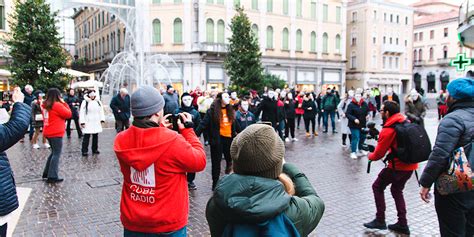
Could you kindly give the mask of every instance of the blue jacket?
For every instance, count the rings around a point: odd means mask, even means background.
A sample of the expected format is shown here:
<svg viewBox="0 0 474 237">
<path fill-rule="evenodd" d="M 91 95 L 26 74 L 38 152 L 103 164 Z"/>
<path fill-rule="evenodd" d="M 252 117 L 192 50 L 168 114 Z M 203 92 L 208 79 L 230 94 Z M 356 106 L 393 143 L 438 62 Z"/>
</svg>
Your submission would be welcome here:
<svg viewBox="0 0 474 237">
<path fill-rule="evenodd" d="M 0 126 L 0 216 L 6 215 L 18 208 L 18 201 L 15 182 L 13 176 L 13 172 L 6 154 L 5 151 L 18 142 L 24 135 L 30 123 L 31 117 L 31 108 L 27 105 L 23 103 L 16 103 L 14 104 L 10 120 L 6 123 Z"/>
<path fill-rule="evenodd" d="M 249 126 L 256 123 L 257 121 L 257 120 L 254 114 L 250 112 L 248 112 L 245 114 L 243 114 L 239 109 L 236 113 L 236 120 L 235 118 L 236 124 L 236 129 L 237 133 L 239 133 L 241 132 Z"/>
</svg>

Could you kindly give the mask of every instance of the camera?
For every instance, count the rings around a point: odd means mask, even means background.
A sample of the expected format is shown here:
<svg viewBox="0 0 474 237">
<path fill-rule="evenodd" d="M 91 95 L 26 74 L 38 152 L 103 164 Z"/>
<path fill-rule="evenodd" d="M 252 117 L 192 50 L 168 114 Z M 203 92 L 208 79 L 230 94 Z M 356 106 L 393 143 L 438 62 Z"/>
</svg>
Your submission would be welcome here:
<svg viewBox="0 0 474 237">
<path fill-rule="evenodd" d="M 169 116 L 168 120 L 173 126 L 172 125 L 172 130 L 179 132 L 178 122 L 178 118 L 181 122 L 182 123 L 184 123 L 184 121 L 182 117 L 178 114 L 171 114 L 173 115 Z"/>
<path fill-rule="evenodd" d="M 366 139 L 370 140 L 374 139 L 373 140 L 377 141 L 380 132 L 379 131 L 375 126 L 376 125 L 375 122 L 368 122 L 366 128 L 361 128 L 361 133 L 366 134 Z M 364 143 L 362 149 L 363 150 L 371 152 L 372 152 L 375 150 L 375 146 Z"/>
</svg>

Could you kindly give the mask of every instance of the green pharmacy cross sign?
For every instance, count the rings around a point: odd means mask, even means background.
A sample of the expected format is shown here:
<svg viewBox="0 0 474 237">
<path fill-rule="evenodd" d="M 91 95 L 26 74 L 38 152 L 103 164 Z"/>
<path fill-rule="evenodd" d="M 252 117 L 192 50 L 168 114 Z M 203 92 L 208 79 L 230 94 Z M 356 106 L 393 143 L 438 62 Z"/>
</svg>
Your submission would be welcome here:
<svg viewBox="0 0 474 237">
<path fill-rule="evenodd" d="M 451 66 L 456 67 L 457 71 L 465 71 L 466 66 L 468 66 L 474 64 L 474 59 L 465 57 L 465 53 L 458 53 L 456 57 L 456 59 L 451 60 L 450 65 Z"/>
</svg>

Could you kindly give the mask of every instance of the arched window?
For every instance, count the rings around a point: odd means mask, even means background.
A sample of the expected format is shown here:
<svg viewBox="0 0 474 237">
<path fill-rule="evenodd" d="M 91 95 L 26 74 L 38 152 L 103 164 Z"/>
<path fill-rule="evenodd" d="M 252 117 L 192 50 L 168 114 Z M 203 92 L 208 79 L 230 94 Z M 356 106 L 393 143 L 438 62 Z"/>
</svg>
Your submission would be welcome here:
<svg viewBox="0 0 474 237">
<path fill-rule="evenodd" d="M 423 59 L 422 49 L 419 49 L 418 55 L 419 57 L 419 61 L 422 61 Z"/>
<path fill-rule="evenodd" d="M 225 43 L 225 24 L 223 20 L 219 20 L 217 24 L 217 42 L 220 43 Z"/>
<path fill-rule="evenodd" d="M 336 52 L 339 53 L 340 53 L 341 45 L 341 38 L 339 34 L 337 34 L 335 40 L 336 40 L 335 44 L 336 44 L 335 48 L 336 46 Z"/>
<path fill-rule="evenodd" d="M 287 28 L 284 28 L 282 34 L 282 49 L 287 50 L 289 49 L 289 32 Z"/>
<path fill-rule="evenodd" d="M 213 43 L 215 38 L 214 35 L 214 21 L 211 19 L 207 19 L 206 24 L 206 42 L 211 43 Z"/>
<path fill-rule="evenodd" d="M 313 32 L 311 32 L 310 42 L 310 46 L 311 52 L 316 52 L 316 34 L 313 30 Z"/>
<path fill-rule="evenodd" d="M 267 28 L 266 35 L 266 48 L 268 49 L 272 49 L 274 48 L 273 41 L 273 30 L 272 26 L 268 26 Z"/>
<path fill-rule="evenodd" d="M 413 60 L 416 61 L 418 60 L 418 55 L 417 57 L 418 53 L 417 55 L 417 50 L 415 49 L 413 53 Z"/>
<path fill-rule="evenodd" d="M 255 37 L 258 38 L 259 34 L 258 36 L 258 26 L 255 24 L 253 24 L 252 27 L 252 31 Z"/>
<path fill-rule="evenodd" d="M 273 0 L 267 0 L 267 12 L 272 12 L 273 10 Z"/>
<path fill-rule="evenodd" d="M 448 48 L 449 47 L 445 46 L 443 48 L 443 58 L 446 59 L 447 59 L 448 55 Z"/>
<path fill-rule="evenodd" d="M 351 69 L 355 69 L 357 66 L 357 61 L 355 60 L 357 60 L 356 56 L 356 52 L 354 50 L 351 54 L 351 63 L 350 67 Z"/>
<path fill-rule="evenodd" d="M 182 43 L 182 20 L 180 18 L 176 18 L 174 21 L 173 25 L 174 35 L 174 43 Z"/>
<path fill-rule="evenodd" d="M 159 19 L 154 19 L 152 25 L 153 23 L 153 44 L 160 44 L 161 42 L 161 23 Z"/>
<path fill-rule="evenodd" d="M 302 32 L 299 28 L 296 33 L 296 50 L 298 51 L 302 51 Z"/>
<path fill-rule="evenodd" d="M 328 53 L 328 35 L 329 34 L 325 33 L 323 35 L 323 53 Z"/>
<path fill-rule="evenodd" d="M 434 60 L 434 49 L 431 47 L 429 50 L 429 59 L 430 61 Z"/>
<path fill-rule="evenodd" d="M 258 10 L 258 0 L 252 0 L 252 5 L 251 3 L 252 10 Z"/>
</svg>

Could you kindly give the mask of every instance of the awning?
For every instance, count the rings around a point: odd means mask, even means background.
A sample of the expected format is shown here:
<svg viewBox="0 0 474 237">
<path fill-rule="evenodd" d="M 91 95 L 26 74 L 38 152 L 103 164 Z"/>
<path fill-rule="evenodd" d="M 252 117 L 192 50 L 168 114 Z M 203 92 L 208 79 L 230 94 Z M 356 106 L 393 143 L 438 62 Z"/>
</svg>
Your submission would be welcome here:
<svg viewBox="0 0 474 237">
<path fill-rule="evenodd" d="M 9 70 L 1 69 L 0 70 L 0 76 L 3 77 L 11 77 L 12 74 L 11 73 Z"/>
<path fill-rule="evenodd" d="M 75 70 L 66 68 L 61 68 L 59 71 L 64 74 L 65 74 L 75 77 L 91 77 L 91 74 L 89 74 Z"/>
<path fill-rule="evenodd" d="M 98 88 L 103 87 L 103 83 L 96 80 L 88 80 L 86 81 L 82 81 L 76 82 L 71 85 L 71 88 L 75 89 L 76 88 Z"/>
</svg>

